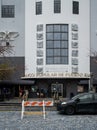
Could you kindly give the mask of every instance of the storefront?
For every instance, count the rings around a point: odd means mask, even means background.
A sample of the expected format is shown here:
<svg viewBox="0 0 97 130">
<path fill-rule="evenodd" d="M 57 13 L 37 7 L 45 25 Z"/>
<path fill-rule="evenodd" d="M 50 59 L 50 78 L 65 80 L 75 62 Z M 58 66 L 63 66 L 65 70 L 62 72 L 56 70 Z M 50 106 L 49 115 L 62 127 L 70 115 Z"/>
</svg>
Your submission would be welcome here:
<svg viewBox="0 0 97 130">
<path fill-rule="evenodd" d="M 24 77 L 21 78 L 26 79 L 34 80 L 35 82 L 35 84 L 31 86 L 29 93 L 29 97 L 36 97 L 40 98 L 42 97 L 46 98 L 44 97 L 57 98 L 55 99 L 62 98 L 69 98 L 77 94 L 79 90 L 79 84 L 80 80 L 85 79 L 89 80 L 89 75 L 87 74 L 78 74 L 62 73 L 58 73 L 54 72 L 56 73 L 52 73 L 36 74 L 38 75 L 33 74 L 29 74 Z"/>
<path fill-rule="evenodd" d="M 29 89 L 34 83 L 34 81 L 24 80 L 3 80 L 5 81 L 0 81 L 0 98 L 2 101 L 4 97 L 5 98 L 9 100 L 15 97 L 19 97 L 19 91 L 21 88 L 24 89 Z"/>
</svg>

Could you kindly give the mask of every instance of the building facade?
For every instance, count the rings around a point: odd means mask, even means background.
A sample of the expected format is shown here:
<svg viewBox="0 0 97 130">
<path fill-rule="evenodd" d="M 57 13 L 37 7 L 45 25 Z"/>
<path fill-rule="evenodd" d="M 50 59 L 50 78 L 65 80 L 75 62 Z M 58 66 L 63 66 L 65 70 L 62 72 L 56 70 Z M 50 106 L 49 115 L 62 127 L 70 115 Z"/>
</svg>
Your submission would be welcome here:
<svg viewBox="0 0 97 130">
<path fill-rule="evenodd" d="M 19 84 L 17 84 L 20 79 L 24 74 L 25 68 L 24 70 L 25 64 L 25 4 L 24 0 L 5 0 L 0 0 L 0 46 L 3 46 L 8 47 L 12 46 L 12 50 L 11 53 L 4 53 L 4 57 L 0 52 L 0 66 L 3 63 L 10 63 L 10 67 L 15 68 L 15 72 L 9 76 L 8 74 L 7 76 L 8 78 L 2 81 L 0 78 L 0 94 L 4 93 L 3 92 L 3 88 L 6 88 L 8 90 L 12 97 L 14 96 L 18 96 L 19 88 Z"/>
<path fill-rule="evenodd" d="M 87 79 L 89 78 L 90 70 L 90 59 L 89 55 L 90 45 L 90 2 L 89 0 L 83 1 L 85 0 L 76 0 L 78 1 L 72 0 L 45 0 L 47 1 L 41 0 L 32 0 L 34 1 L 30 0 L 25 2 L 25 9 L 26 7 L 25 17 L 25 61 L 27 68 L 25 72 L 25 78 L 31 79 L 35 79 L 36 81 L 36 86 L 40 89 L 46 89 L 51 92 L 50 93 L 52 96 L 56 88 L 56 90 L 60 96 L 65 97 L 69 97 L 70 93 L 74 93 L 74 96 L 77 92 L 77 89 L 79 80 L 82 79 Z"/>
<path fill-rule="evenodd" d="M 51 97 L 55 96 L 56 98 L 61 97 L 70 97 L 71 94 L 75 95 L 79 92 L 88 91 L 89 86 L 85 87 L 81 87 L 78 83 L 82 80 L 90 80 L 90 49 L 93 41 L 93 46 L 94 44 L 92 32 L 94 29 L 94 25 L 91 24 L 93 19 L 92 15 L 94 11 L 93 10 L 97 3 L 95 5 L 96 0 L 93 1 L 89 0 L 15 0 L 1 0 L 0 5 L 1 14 L 0 21 L 0 30 L 1 34 L 0 36 L 1 38 L 0 43 L 5 44 L 11 43 L 14 47 L 14 54 L 9 55 L 6 57 L 13 58 L 18 62 L 15 64 L 19 64 L 18 60 L 22 60 L 22 64 L 25 68 L 18 77 L 23 79 L 35 81 L 29 88 L 30 93 L 30 97 L 38 97 L 37 92 L 43 97 Z M 8 38 L 4 41 L 2 38 L 2 32 L 8 33 L 9 32 L 13 34 Z M 93 22 L 96 23 L 97 19 Z M 45 95 L 41 95 L 42 92 Z"/>
</svg>

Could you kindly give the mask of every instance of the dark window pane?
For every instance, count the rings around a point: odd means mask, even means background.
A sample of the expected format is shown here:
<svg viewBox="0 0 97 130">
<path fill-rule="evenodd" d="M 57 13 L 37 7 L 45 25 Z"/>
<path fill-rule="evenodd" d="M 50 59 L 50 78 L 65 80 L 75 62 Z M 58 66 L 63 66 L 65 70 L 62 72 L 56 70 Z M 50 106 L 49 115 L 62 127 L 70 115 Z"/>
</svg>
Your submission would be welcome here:
<svg viewBox="0 0 97 130">
<path fill-rule="evenodd" d="M 61 63 L 64 64 L 68 64 L 68 58 L 66 57 L 61 57 Z"/>
<path fill-rule="evenodd" d="M 75 1 L 73 1 L 73 14 L 79 14 L 79 2 Z"/>
<path fill-rule="evenodd" d="M 46 32 L 46 53 L 47 51 L 46 56 L 46 63 L 49 64 L 68 64 L 68 25 L 64 24 L 65 25 L 61 24 L 63 25 L 59 24 L 61 25 L 55 24 L 51 24 L 53 25 L 47 25 L 46 28 L 47 29 Z"/>
<path fill-rule="evenodd" d="M 60 56 L 60 49 L 54 49 L 54 56 Z"/>
<path fill-rule="evenodd" d="M 53 64 L 53 57 L 49 57 L 46 59 L 46 63 L 49 64 Z"/>
<path fill-rule="evenodd" d="M 61 35 L 61 39 L 64 40 L 68 40 L 68 33 L 62 33 Z"/>
<path fill-rule="evenodd" d="M 49 32 L 53 32 L 53 25 L 49 25 L 46 27 L 46 31 Z"/>
<path fill-rule="evenodd" d="M 42 2 L 40 1 L 41 2 L 36 2 L 36 13 L 37 15 L 42 14 Z"/>
<path fill-rule="evenodd" d="M 61 37 L 60 33 L 54 33 L 54 40 L 60 40 L 61 38 Z"/>
<path fill-rule="evenodd" d="M 47 49 L 47 56 L 53 56 L 53 49 Z"/>
<path fill-rule="evenodd" d="M 53 33 L 47 33 L 47 40 L 53 40 Z"/>
<path fill-rule="evenodd" d="M 61 49 L 61 56 L 68 56 L 68 50 L 66 49 Z"/>
<path fill-rule="evenodd" d="M 60 48 L 61 44 L 60 45 L 60 41 L 54 41 L 54 48 Z"/>
<path fill-rule="evenodd" d="M 61 11 L 61 0 L 54 0 L 54 13 L 60 13 Z"/>
<path fill-rule="evenodd" d="M 49 48 L 53 48 L 53 41 L 47 41 L 46 47 Z"/>
<path fill-rule="evenodd" d="M 60 32 L 60 25 L 54 25 L 54 32 Z"/>
<path fill-rule="evenodd" d="M 68 41 L 61 41 L 61 48 L 68 48 Z"/>
<path fill-rule="evenodd" d="M 13 18 L 15 14 L 15 6 L 13 5 L 2 5 L 2 13 L 1 13 L 3 18 Z"/>
<path fill-rule="evenodd" d="M 60 64 L 60 57 L 54 57 L 54 64 Z"/>
<path fill-rule="evenodd" d="M 68 32 L 68 26 L 66 25 L 61 25 L 61 31 L 64 32 Z"/>
</svg>

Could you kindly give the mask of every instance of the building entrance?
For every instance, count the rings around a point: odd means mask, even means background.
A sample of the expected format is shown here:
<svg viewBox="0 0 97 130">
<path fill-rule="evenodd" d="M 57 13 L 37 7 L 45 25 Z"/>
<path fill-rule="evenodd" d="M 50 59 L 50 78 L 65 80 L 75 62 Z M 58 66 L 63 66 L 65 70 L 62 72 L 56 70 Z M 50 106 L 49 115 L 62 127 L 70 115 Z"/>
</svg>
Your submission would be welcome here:
<svg viewBox="0 0 97 130">
<path fill-rule="evenodd" d="M 63 97 L 63 84 L 59 83 L 54 83 L 56 84 L 51 84 L 51 94 L 53 98 L 58 99 L 59 97 Z"/>
</svg>

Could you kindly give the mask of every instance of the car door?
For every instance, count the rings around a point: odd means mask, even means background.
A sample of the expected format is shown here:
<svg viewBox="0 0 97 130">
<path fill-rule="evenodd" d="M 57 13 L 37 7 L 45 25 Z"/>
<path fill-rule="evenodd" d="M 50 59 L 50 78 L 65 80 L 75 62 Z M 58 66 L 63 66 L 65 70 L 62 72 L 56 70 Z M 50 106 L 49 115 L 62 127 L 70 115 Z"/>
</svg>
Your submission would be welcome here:
<svg viewBox="0 0 97 130">
<path fill-rule="evenodd" d="M 93 100 L 94 112 L 96 112 L 97 114 L 97 93 L 94 93 L 94 102 Z"/>
<path fill-rule="evenodd" d="M 93 94 L 91 93 L 87 94 L 84 94 L 80 96 L 78 102 L 76 104 L 76 111 L 79 112 L 90 112 L 94 111 L 93 100 Z"/>
</svg>

